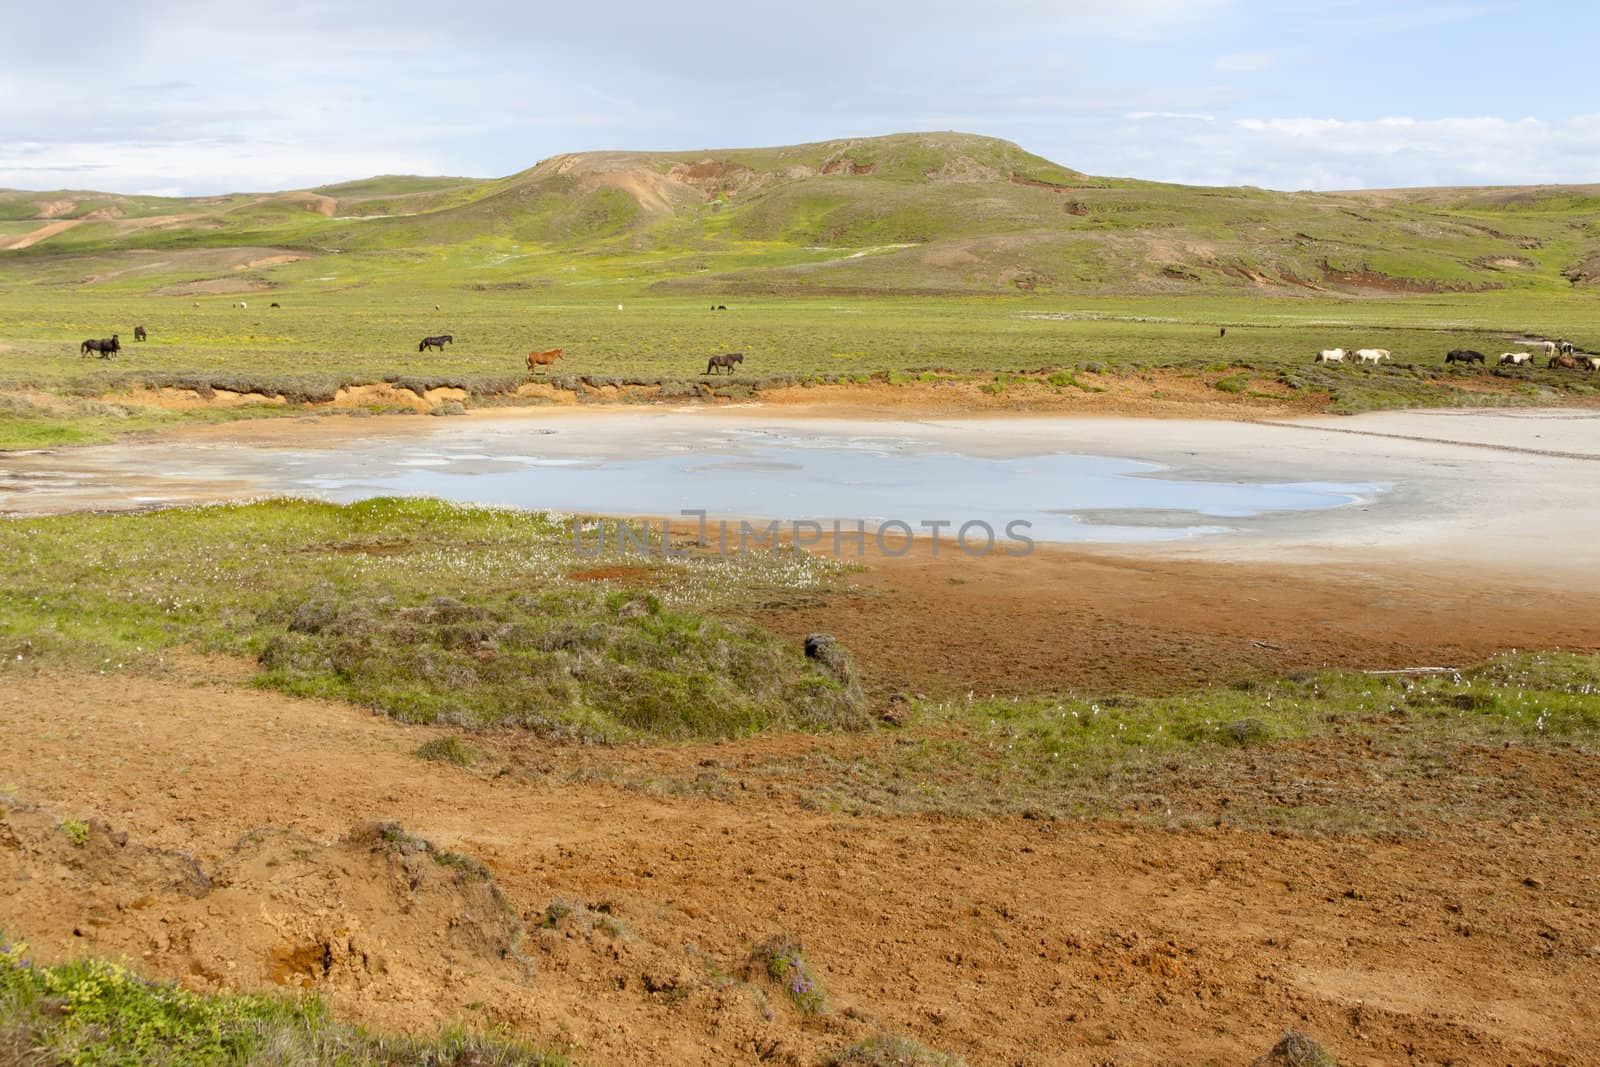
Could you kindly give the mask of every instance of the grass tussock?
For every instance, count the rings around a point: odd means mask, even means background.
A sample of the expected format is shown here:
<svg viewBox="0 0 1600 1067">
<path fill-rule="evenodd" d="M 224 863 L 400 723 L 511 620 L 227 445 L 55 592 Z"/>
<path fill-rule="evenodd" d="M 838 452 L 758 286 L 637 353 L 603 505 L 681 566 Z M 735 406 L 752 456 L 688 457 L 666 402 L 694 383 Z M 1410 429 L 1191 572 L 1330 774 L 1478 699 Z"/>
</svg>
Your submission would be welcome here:
<svg viewBox="0 0 1600 1067">
<path fill-rule="evenodd" d="M 0 660 L 10 670 L 56 664 L 103 670 L 155 668 L 178 647 L 258 659 L 258 683 L 294 693 L 356 701 L 408 722 L 450 724 L 468 728 L 517 727 L 582 739 L 729 737 L 772 727 L 849 728 L 866 725 L 864 701 L 852 674 L 806 658 L 802 650 L 753 625 L 721 616 L 725 609 L 783 591 L 824 586 L 838 565 L 789 552 L 731 562 L 707 556 L 631 565 L 653 574 L 659 593 L 570 579 L 596 562 L 576 555 L 569 527 L 558 519 L 516 511 L 457 507 L 437 501 L 388 499 L 345 506 L 293 501 L 178 509 L 141 515 L 76 515 L 4 523 L 0 543 L 16 577 L 0 590 Z M 422 755 L 453 762 L 470 758 L 468 748 L 443 742 Z"/>
<path fill-rule="evenodd" d="M 640 735 L 687 738 L 742 735 L 776 725 L 816 728 L 865 725 L 861 696 L 796 655 L 793 648 L 753 625 L 666 606 L 653 593 L 575 586 L 554 591 L 465 599 L 438 596 L 413 604 L 387 596 L 305 601 L 261 653 L 262 683 L 302 695 L 336 697 L 374 706 L 403 721 L 482 727 L 517 726 L 551 734 L 603 739 Z"/>
<path fill-rule="evenodd" d="M 796 796 L 809 809 L 860 813 L 1028 814 L 1052 817 L 1105 816 L 1337 832 L 1415 832 L 1432 820 L 1501 817 L 1525 801 L 1492 786 L 1518 754 L 1600 750 L 1600 655 L 1555 652 L 1504 654 L 1474 668 L 1443 674 L 1383 675 L 1330 671 L 1162 696 L 1118 695 L 913 701 L 893 744 L 845 755 L 819 747 L 801 756 L 756 761 L 728 769 L 728 778 L 704 777 L 685 783 L 639 782 L 646 789 L 720 794 L 752 788 Z"/>
<path fill-rule="evenodd" d="M 147 981 L 122 965 L 91 957 L 52 967 L 30 960 L 25 944 L 0 942 L 0 1062 L 69 1064 L 96 1067 L 144 1065 L 202 1067 L 225 1062 L 285 1067 L 310 1064 L 343 1067 L 378 1067 L 398 1063 L 451 1067 L 554 1067 L 569 1063 L 565 1056 L 507 1036 L 477 1034 L 455 1027 L 432 1039 L 378 1035 L 334 1020 L 321 1000 L 255 995 L 206 996 L 173 985 Z"/>
<path fill-rule="evenodd" d="M 964 1067 L 965 1061 L 959 1057 L 932 1049 L 913 1039 L 894 1035 L 874 1036 L 851 1045 L 828 1061 L 829 1067 Z"/>
</svg>

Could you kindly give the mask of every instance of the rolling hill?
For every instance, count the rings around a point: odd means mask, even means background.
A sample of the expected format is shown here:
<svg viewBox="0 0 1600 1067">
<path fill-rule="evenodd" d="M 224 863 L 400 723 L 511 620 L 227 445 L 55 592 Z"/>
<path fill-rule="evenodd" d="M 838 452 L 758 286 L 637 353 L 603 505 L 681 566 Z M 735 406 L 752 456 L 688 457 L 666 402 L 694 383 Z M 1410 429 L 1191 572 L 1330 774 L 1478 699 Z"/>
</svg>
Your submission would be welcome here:
<svg viewBox="0 0 1600 1067">
<path fill-rule="evenodd" d="M 1165 294 L 1243 292 L 1364 296 L 1499 289 L 1561 291 L 1600 284 L 1600 186 L 1396 190 L 1316 193 L 1193 187 L 1084 175 L 1000 140 L 955 133 L 922 133 L 769 148 L 668 153 L 600 152 L 560 155 L 500 180 L 387 176 L 289 192 L 178 199 L 73 191 L 0 193 L 0 282 L 178 295 L 256 291 L 291 285 L 352 287 L 447 283 L 488 289 L 610 285 L 661 292 L 813 294 L 836 292 Z"/>
</svg>

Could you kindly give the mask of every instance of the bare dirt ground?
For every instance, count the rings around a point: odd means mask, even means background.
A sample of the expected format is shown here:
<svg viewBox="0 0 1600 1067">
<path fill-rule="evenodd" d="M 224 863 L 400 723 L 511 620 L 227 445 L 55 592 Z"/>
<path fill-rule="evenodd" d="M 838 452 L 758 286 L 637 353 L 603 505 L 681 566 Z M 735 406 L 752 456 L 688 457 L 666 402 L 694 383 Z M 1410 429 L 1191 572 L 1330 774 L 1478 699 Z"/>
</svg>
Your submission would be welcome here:
<svg viewBox="0 0 1600 1067">
<path fill-rule="evenodd" d="M 474 773 L 420 761 L 410 752 L 427 734 L 355 710 L 198 680 L 182 670 L 170 678 L 14 676 L 0 697 L 10 788 L 51 814 L 12 811 L 0 821 L 0 922 L 51 957 L 93 950 L 202 989 L 315 985 L 344 1013 L 380 1025 L 421 1029 L 456 1018 L 504 1023 L 571 1046 L 586 1063 L 807 1063 L 875 1031 L 909 1034 L 980 1063 L 1145 1064 L 1248 1062 L 1290 1025 L 1316 1034 L 1347 1063 L 1589 1063 L 1600 1049 L 1589 993 L 1600 961 L 1600 889 L 1593 820 L 1550 820 L 1538 813 L 1552 797 L 1592 795 L 1600 780 L 1591 758 L 1485 752 L 1471 771 L 1516 786 L 1521 809 L 1490 823 L 1443 824 L 1414 838 L 1345 839 L 1104 822 L 829 815 L 759 792 L 727 799 L 653 797 L 572 776 Z M 747 963 L 751 947 L 781 930 L 798 936 L 833 1005 L 822 1019 L 804 1019 Z M 505 912 L 480 885 L 372 848 L 374 817 L 486 861 L 504 895 Z M 811 743 L 791 736 L 685 749 L 623 751 L 617 758 L 685 767 Z M 80 849 L 50 826 L 55 815 L 103 819 Z M 589 754 L 549 746 L 552 772 Z M 530 932 L 503 956 L 516 921 Z"/>
<path fill-rule="evenodd" d="M 774 601 L 754 616 L 774 631 L 796 638 L 821 629 L 833 633 L 851 649 L 882 697 L 896 689 L 932 693 L 1022 694 L 1071 688 L 1159 692 L 1330 667 L 1371 669 L 1474 664 L 1497 652 L 1520 648 L 1600 648 L 1600 622 L 1593 592 L 1582 585 L 1556 591 L 1521 574 L 1462 568 L 1399 563 L 1296 565 L 1166 559 L 1152 553 L 1116 554 L 1043 545 L 1026 558 L 961 556 L 948 550 L 935 559 L 924 544 L 900 559 L 875 558 L 844 595 Z"/>
<path fill-rule="evenodd" d="M 79 225 L 84 220 L 73 219 L 47 223 L 35 230 L 9 238 L 0 239 L 0 250 L 20 250 L 28 248 L 50 237 Z"/>
</svg>

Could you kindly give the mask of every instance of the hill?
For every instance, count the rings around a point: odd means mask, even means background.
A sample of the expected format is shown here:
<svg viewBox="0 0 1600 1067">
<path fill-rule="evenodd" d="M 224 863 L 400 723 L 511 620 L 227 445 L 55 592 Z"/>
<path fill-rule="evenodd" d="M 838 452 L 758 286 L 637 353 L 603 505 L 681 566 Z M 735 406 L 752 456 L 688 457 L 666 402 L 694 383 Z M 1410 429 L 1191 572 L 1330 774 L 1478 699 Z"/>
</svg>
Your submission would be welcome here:
<svg viewBox="0 0 1600 1067">
<path fill-rule="evenodd" d="M 0 192 L 0 278 L 9 282 L 172 294 L 242 292 L 315 281 L 342 287 L 446 283 L 489 289 L 614 284 L 670 292 L 753 293 L 1054 291 L 1106 295 L 1250 291 L 1367 296 L 1497 289 L 1561 291 L 1600 280 L 1600 186 L 1281 193 L 1251 188 L 1203 188 L 1085 175 L 1000 140 L 958 133 L 922 133 L 767 148 L 664 153 L 600 152 L 561 155 L 499 180 L 386 176 L 298 191 L 177 199 L 84 192 Z"/>
</svg>

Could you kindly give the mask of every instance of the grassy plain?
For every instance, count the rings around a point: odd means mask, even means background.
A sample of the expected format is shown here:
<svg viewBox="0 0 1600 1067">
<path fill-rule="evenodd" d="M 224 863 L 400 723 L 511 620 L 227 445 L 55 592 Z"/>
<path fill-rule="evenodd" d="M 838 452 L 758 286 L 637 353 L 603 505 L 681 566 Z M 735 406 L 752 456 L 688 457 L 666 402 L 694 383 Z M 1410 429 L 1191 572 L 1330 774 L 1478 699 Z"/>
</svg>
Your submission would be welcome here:
<svg viewBox="0 0 1600 1067">
<path fill-rule="evenodd" d="M 993 381 L 997 375 L 1082 368 L 1179 368 L 1198 372 L 1250 368 L 1328 393 L 1332 410 L 1482 402 L 1549 401 L 1593 392 L 1586 374 L 1536 368 L 1500 372 L 1512 389 L 1491 398 L 1458 389 L 1496 371 L 1443 366 L 1444 352 L 1465 347 L 1494 355 L 1522 347 L 1525 335 L 1566 337 L 1582 347 L 1600 350 L 1600 300 L 1524 294 L 1435 295 L 1356 301 L 1215 297 L 1071 298 L 1035 296 L 752 298 L 718 312 L 684 298 L 621 292 L 560 302 L 524 294 L 418 291 L 413 294 L 283 293 L 280 309 L 252 299 L 244 310 L 218 298 L 203 301 L 91 293 L 1 294 L 0 390 L 9 395 L 0 448 L 74 443 L 188 420 L 270 415 L 279 410 L 264 402 L 231 411 L 166 412 L 118 397 L 136 389 L 162 387 L 261 394 L 303 405 L 331 400 L 342 387 L 387 381 L 419 389 L 462 387 L 476 403 L 503 401 L 528 376 L 521 356 L 532 348 L 563 347 L 567 355 L 550 373 L 558 381 L 696 382 L 713 353 L 740 351 L 747 359 L 735 381 L 756 387 L 811 381 L 903 381 L 923 374 Z M 1382 347 L 1394 351 L 1396 363 L 1373 368 L 1311 366 L 1314 354 L 1323 347 Z M 78 356 L 81 340 L 119 332 L 124 350 L 110 361 Z M 418 338 L 442 332 L 457 339 L 442 352 L 417 353 Z M 146 325 L 150 341 L 132 342 L 133 325 Z"/>
<path fill-rule="evenodd" d="M 524 353 L 561 346 L 555 377 L 683 383 L 699 380 L 712 353 L 744 352 L 743 383 L 886 379 L 934 372 L 978 377 L 1082 366 L 1262 369 L 1320 389 L 1332 411 L 1433 403 L 1547 401 L 1591 389 L 1581 374 L 1514 371 L 1521 388 L 1478 395 L 1438 369 L 1448 349 L 1517 350 L 1525 337 L 1557 337 L 1600 351 L 1600 247 L 1593 186 L 1293 194 L 1246 188 L 1193 188 L 1082 174 L 1001 141 L 958 134 L 911 134 L 765 149 L 560 156 L 499 180 L 385 176 L 313 190 L 180 200 L 81 192 L 0 193 L 0 225 L 12 236 L 68 219 L 79 224 L 0 257 L 0 391 L 14 397 L 0 421 L 0 448 L 80 442 L 167 424 L 174 418 L 118 396 L 142 386 L 260 394 L 301 404 L 328 400 L 343 386 L 384 382 L 465 388 L 475 403 L 504 397 L 525 379 Z M 1302 368 L 1320 348 L 1390 348 L 1401 366 L 1325 373 Z M 79 360 L 79 343 L 118 332 L 125 347 L 115 361 Z M 457 341 L 442 353 L 418 353 L 418 338 L 447 332 Z M 110 397 L 116 409 L 85 408 L 78 398 Z M 148 344 L 131 341 L 135 324 L 151 330 Z"/>
</svg>

